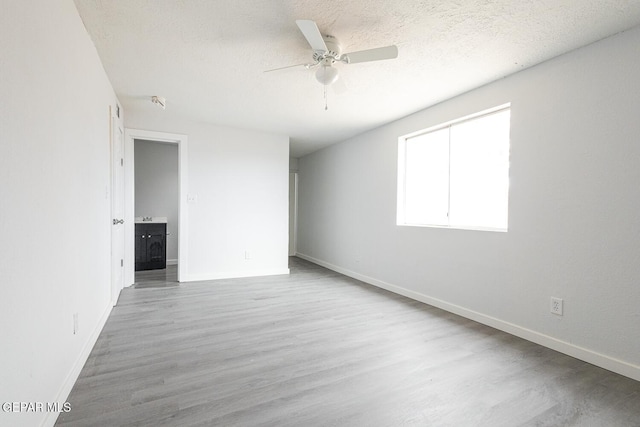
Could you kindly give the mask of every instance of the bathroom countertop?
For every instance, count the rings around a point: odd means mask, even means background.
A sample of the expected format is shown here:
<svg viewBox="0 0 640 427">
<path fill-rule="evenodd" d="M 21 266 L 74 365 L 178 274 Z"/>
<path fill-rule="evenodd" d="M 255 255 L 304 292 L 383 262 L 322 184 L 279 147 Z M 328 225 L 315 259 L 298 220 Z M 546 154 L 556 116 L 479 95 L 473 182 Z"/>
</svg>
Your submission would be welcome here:
<svg viewBox="0 0 640 427">
<path fill-rule="evenodd" d="M 137 224 L 142 223 L 167 223 L 167 217 L 135 217 L 135 221 L 133 221 Z"/>
</svg>

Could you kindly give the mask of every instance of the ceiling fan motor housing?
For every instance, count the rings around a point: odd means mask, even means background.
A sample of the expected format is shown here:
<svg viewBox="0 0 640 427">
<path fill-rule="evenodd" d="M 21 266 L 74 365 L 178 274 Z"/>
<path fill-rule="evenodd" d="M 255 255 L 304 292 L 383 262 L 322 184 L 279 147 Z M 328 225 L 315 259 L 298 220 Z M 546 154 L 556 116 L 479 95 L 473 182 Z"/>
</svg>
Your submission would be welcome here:
<svg viewBox="0 0 640 427">
<path fill-rule="evenodd" d="M 322 36 L 328 50 L 326 52 L 318 51 L 314 51 L 313 57 L 314 61 L 319 62 L 325 61 L 323 65 L 330 65 L 334 62 L 339 60 L 342 52 L 342 48 L 338 41 L 334 36 L 328 35 L 324 35 Z"/>
</svg>

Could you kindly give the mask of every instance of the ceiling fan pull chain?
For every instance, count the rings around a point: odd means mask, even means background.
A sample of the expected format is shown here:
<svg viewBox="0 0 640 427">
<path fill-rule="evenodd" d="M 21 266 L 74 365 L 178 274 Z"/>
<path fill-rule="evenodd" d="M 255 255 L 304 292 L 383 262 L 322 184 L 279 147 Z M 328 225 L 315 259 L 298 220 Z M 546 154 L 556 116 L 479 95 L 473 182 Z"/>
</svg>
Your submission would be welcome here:
<svg viewBox="0 0 640 427">
<path fill-rule="evenodd" d="M 328 109 L 327 100 L 327 85 L 323 86 L 324 93 L 325 107 L 325 111 L 329 110 Z"/>
</svg>

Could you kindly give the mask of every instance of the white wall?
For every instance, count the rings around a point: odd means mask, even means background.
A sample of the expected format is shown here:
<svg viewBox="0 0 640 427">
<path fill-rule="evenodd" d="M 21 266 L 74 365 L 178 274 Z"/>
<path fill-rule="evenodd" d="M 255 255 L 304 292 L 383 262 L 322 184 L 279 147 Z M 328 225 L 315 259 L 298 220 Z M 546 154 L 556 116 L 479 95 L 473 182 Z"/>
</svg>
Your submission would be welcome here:
<svg viewBox="0 0 640 427">
<path fill-rule="evenodd" d="M 348 274 L 475 319 L 638 379 L 640 375 L 640 156 L 640 55 L 640 29 L 634 29 L 562 56 L 344 142 L 299 159 L 299 211 L 298 250 L 302 256 Z M 397 136 L 508 102 L 512 102 L 509 232 L 502 233 L 396 226 Z M 551 295 L 565 299 L 565 313 L 562 318 L 549 313 Z"/>
<path fill-rule="evenodd" d="M 2 241 L 0 248 L 0 323 L 2 330 L 0 357 L 0 402 L 64 402 L 110 310 L 110 233 L 109 106 L 115 106 L 117 101 L 92 43 L 71 0 L 39 1 L 24 0 L 3 3 L 0 19 L 0 130 L 1 145 L 0 166 L 0 234 Z M 23 426 L 52 425 L 57 414 L 38 412 L 16 414 L 0 411 L 0 425 Z M 78 313 L 80 333 L 73 335 L 73 313 Z"/>
<path fill-rule="evenodd" d="M 178 205 L 179 201 L 178 178 L 178 144 L 160 143 L 152 141 L 136 140 L 134 160 L 135 164 L 135 216 L 167 217 L 166 255 L 168 264 L 177 264 L 178 254 Z"/>
<path fill-rule="evenodd" d="M 187 280 L 198 280 L 288 273 L 288 197 L 289 141 L 287 136 L 210 125 L 184 120 L 167 120 L 160 109 L 149 102 L 130 106 L 125 125 L 131 128 L 188 135 L 188 193 L 197 197 L 197 202 L 188 204 L 188 253 Z"/>
<path fill-rule="evenodd" d="M 298 158 L 291 157 L 289 163 L 289 168 L 290 172 L 297 172 L 298 168 Z"/>
</svg>

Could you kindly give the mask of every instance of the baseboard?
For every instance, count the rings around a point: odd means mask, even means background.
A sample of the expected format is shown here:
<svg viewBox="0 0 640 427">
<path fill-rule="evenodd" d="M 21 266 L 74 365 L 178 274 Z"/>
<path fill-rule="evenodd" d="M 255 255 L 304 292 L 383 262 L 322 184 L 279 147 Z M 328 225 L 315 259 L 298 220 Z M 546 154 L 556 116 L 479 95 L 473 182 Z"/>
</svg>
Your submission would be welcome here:
<svg viewBox="0 0 640 427">
<path fill-rule="evenodd" d="M 640 381 L 640 366 L 635 365 L 555 338 L 521 326 L 435 298 L 370 277 L 301 253 L 296 253 L 296 256 L 321 266 L 369 284 L 464 317 L 554 350 L 635 380 Z"/>
<path fill-rule="evenodd" d="M 250 271 L 221 272 L 209 274 L 194 275 L 190 274 L 186 280 L 186 282 L 201 281 L 225 279 L 266 276 L 279 275 L 286 275 L 290 274 L 290 270 L 288 268 L 284 269 L 273 269 Z"/>
<path fill-rule="evenodd" d="M 83 347 L 72 368 L 65 379 L 55 399 L 51 401 L 61 403 L 66 402 L 72 389 L 78 378 L 108 318 L 113 307 L 110 302 L 106 308 L 89 338 Z M 46 416 L 41 424 L 42 427 L 50 427 L 54 426 L 59 414 L 58 412 L 46 412 Z"/>
<path fill-rule="evenodd" d="M 176 259 L 167 259 L 166 261 L 166 265 L 176 265 L 178 264 L 178 260 Z"/>
</svg>

